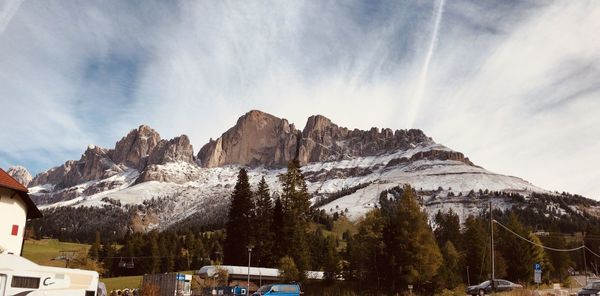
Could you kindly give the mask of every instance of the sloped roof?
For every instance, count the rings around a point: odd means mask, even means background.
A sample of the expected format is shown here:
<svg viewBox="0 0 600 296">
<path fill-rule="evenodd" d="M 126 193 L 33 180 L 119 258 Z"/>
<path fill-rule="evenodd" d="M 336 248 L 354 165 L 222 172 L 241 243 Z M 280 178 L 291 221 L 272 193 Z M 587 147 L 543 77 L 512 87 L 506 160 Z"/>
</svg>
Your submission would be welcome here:
<svg viewBox="0 0 600 296">
<path fill-rule="evenodd" d="M 27 219 L 41 218 L 42 214 L 41 213 L 35 204 L 31 199 L 28 194 L 28 189 L 13 178 L 7 173 L 4 170 L 0 168 L 0 188 L 5 188 L 16 191 L 25 203 L 27 207 Z"/>
<path fill-rule="evenodd" d="M 0 167 L 0 187 L 3 187 L 26 193 L 28 192 L 27 188 L 18 182 L 2 169 Z"/>
</svg>

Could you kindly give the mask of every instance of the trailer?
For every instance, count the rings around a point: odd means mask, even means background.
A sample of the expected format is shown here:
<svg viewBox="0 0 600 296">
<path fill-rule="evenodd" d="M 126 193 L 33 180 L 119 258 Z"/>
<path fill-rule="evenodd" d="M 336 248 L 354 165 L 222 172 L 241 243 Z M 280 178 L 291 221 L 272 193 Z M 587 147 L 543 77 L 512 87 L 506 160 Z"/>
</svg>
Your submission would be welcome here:
<svg viewBox="0 0 600 296">
<path fill-rule="evenodd" d="M 143 276 L 142 288 L 153 286 L 158 289 L 158 295 L 163 296 L 188 296 L 192 295 L 191 288 L 191 282 L 193 276 L 179 273 L 166 273 L 162 274 L 147 274 Z"/>
<path fill-rule="evenodd" d="M 0 296 L 17 295 L 23 295 L 34 296 L 38 295 L 53 296 L 101 296 L 98 294 L 99 282 L 99 274 L 94 271 L 44 266 L 39 265 L 24 258 L 16 255 L 4 253 L 0 255 Z"/>
</svg>

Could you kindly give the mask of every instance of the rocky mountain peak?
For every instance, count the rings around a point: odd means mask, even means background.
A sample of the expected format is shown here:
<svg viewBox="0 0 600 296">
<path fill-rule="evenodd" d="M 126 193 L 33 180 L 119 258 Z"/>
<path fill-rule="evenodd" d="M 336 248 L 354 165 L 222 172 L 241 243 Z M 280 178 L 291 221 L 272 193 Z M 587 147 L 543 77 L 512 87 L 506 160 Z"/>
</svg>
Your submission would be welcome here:
<svg viewBox="0 0 600 296">
<path fill-rule="evenodd" d="M 252 165 L 261 165 L 270 166 L 286 164 L 288 160 L 293 159 L 296 151 L 297 136 L 298 132 L 295 128 L 293 124 L 289 124 L 288 121 L 257 110 L 252 110 L 239 118 L 235 126 L 228 130 L 220 137 L 216 140 L 210 142 L 202 147 L 198 154 L 199 163 L 206 167 L 214 167 L 231 164 Z"/>
<path fill-rule="evenodd" d="M 139 170 L 143 169 L 146 164 L 146 159 L 161 140 L 159 133 L 153 129 L 146 125 L 140 125 L 137 129 L 133 129 L 128 134 L 116 143 L 112 158 L 115 163 L 123 164 L 127 166 L 136 168 Z"/>
<path fill-rule="evenodd" d="M 27 187 L 30 182 L 31 182 L 33 178 L 32 176 L 26 168 L 22 166 L 11 166 L 7 171 L 8 175 L 9 175 L 24 186 Z"/>
<path fill-rule="evenodd" d="M 286 120 L 258 110 L 252 110 L 239 118 L 235 125 L 216 140 L 211 140 L 198 152 L 198 158 L 202 166 L 213 167 L 231 164 L 245 165 L 284 166 L 291 160 L 297 158 L 303 164 L 314 162 L 330 161 L 365 156 L 372 156 L 395 151 L 399 149 L 409 149 L 418 144 L 433 144 L 433 140 L 429 138 L 420 130 L 397 130 L 372 128 L 366 131 L 356 129 L 352 130 L 335 124 L 325 116 L 319 115 L 310 116 L 302 132 L 296 130 L 294 126 Z"/>
</svg>

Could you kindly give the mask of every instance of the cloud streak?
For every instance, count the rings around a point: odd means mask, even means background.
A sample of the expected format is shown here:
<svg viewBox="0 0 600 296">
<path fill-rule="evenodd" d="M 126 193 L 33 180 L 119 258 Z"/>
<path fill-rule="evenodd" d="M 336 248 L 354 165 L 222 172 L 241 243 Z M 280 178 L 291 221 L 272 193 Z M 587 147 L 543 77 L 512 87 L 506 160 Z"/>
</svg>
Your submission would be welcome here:
<svg viewBox="0 0 600 296">
<path fill-rule="evenodd" d="M 23 163 L 35 172 L 77 157 L 89 143 L 110 147 L 131 128 L 143 123 L 153 126 L 166 138 L 188 133 L 196 149 L 234 124 L 238 116 L 254 108 L 287 118 L 301 128 L 309 114 L 323 114 L 343 126 L 367 129 L 374 126 L 406 129 L 410 121 L 440 142 L 466 154 L 476 163 L 497 172 L 520 176 L 550 190 L 564 190 L 600 198 L 600 156 L 596 156 L 600 143 L 598 86 L 600 82 L 600 45 L 595 33 L 600 31 L 600 4 L 590 1 L 452 1 L 444 2 L 356 1 L 296 1 L 292 3 L 277 1 L 105 1 L 101 3 L 59 0 L 44 2 L 24 1 L 0 38 L 0 102 L 6 122 L 14 123 L 10 129 L 0 130 L 0 166 Z M 432 26 L 432 10 L 436 12 Z"/>
</svg>

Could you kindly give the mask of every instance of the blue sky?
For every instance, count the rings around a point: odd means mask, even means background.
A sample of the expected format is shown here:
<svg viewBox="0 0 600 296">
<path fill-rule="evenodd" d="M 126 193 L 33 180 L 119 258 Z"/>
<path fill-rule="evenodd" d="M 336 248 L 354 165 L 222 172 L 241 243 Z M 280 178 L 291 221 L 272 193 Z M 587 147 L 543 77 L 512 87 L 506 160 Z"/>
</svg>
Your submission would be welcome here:
<svg viewBox="0 0 600 296">
<path fill-rule="evenodd" d="M 355 1 L 139 1 L 3 0 L 0 4 L 0 109 L 5 125 L 0 131 L 0 168 L 20 163 L 35 173 L 79 157 L 89 143 L 110 148 L 131 129 L 146 123 L 158 130 L 165 139 L 182 134 L 190 135 L 195 151 L 233 125 L 239 116 L 253 108 L 286 118 L 302 129 L 308 116 L 321 113 L 344 127 L 367 129 L 373 126 L 399 129 L 419 127 L 438 142 L 462 152 L 479 165 L 496 172 L 518 176 L 550 190 L 568 191 L 600 199 L 600 37 L 600 1 Z"/>
</svg>

